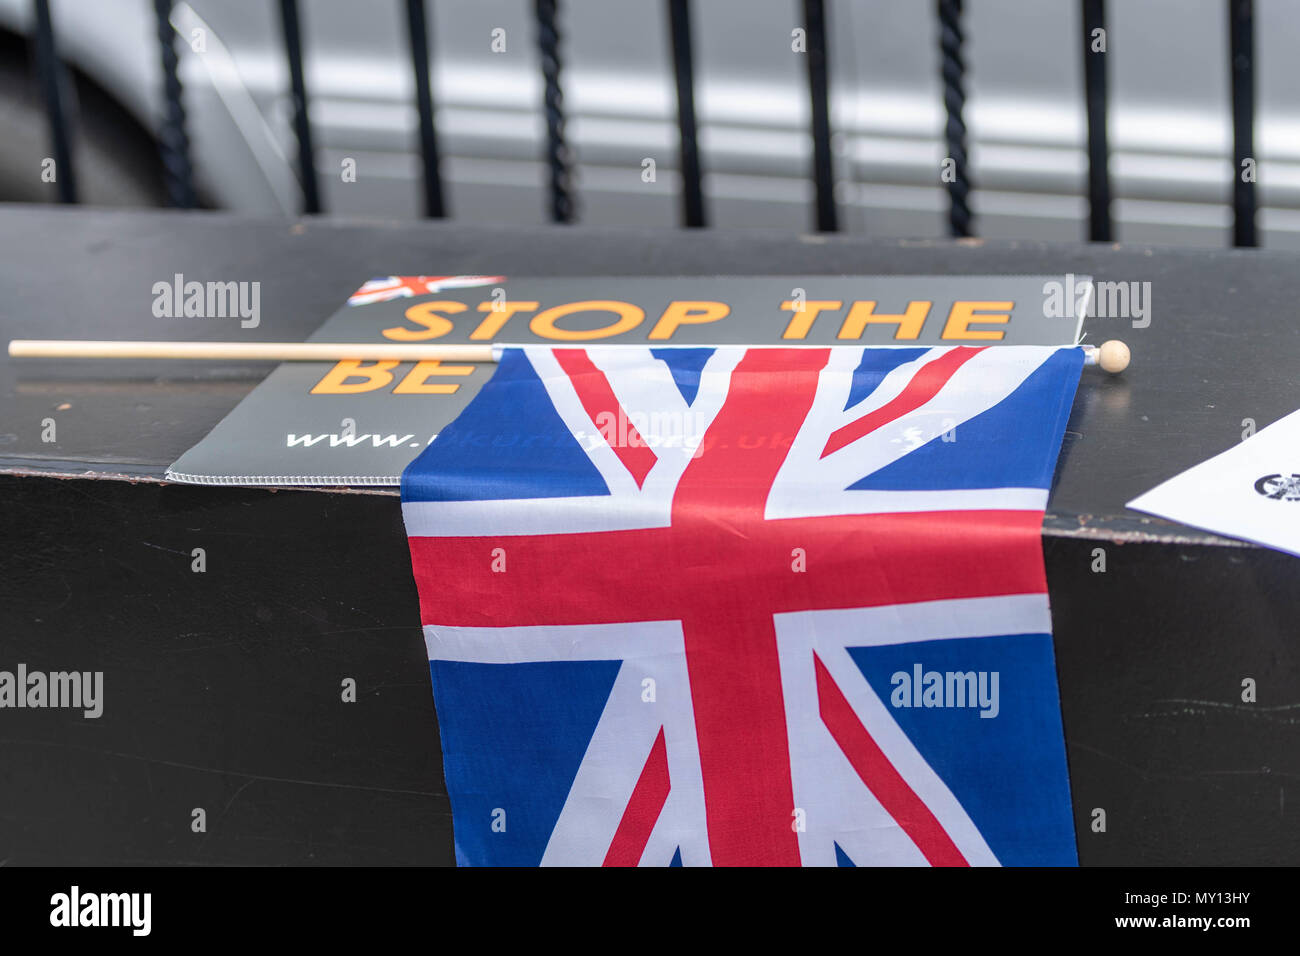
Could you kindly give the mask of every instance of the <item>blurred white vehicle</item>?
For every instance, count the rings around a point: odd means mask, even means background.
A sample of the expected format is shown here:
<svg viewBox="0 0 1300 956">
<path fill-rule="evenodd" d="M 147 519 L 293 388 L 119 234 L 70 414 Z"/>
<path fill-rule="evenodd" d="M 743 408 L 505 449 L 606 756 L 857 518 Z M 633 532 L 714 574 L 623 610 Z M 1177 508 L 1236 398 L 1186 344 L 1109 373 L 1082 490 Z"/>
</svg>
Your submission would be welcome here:
<svg viewBox="0 0 1300 956">
<path fill-rule="evenodd" d="M 1129 0 L 1109 5 L 1110 129 L 1116 229 L 1120 240 L 1223 246 L 1230 242 L 1232 176 L 1226 10 L 1222 0 Z M 1079 0 L 982 0 L 967 6 L 968 104 L 976 227 L 980 236 L 1072 240 L 1084 239 L 1087 201 Z M 842 229 L 882 236 L 943 236 L 946 199 L 939 182 L 943 119 L 934 4 L 917 0 L 828 0 L 834 141 Z M 806 67 L 790 41 L 801 14 L 798 0 L 697 0 L 693 5 L 697 99 L 710 226 L 806 229 L 812 220 Z M 561 0 L 563 82 L 582 223 L 672 226 L 678 222 L 675 107 L 665 4 L 651 0 Z M 526 0 L 429 0 L 435 102 L 446 194 L 453 218 L 479 222 L 544 222 L 541 95 L 531 3 Z M 330 215 L 405 218 L 420 215 L 416 121 L 402 3 L 301 0 L 306 73 L 325 209 Z M 194 163 L 207 204 L 256 214 L 291 215 L 299 209 L 282 40 L 276 6 L 268 0 L 189 0 L 175 9 Z M 160 112 L 162 79 L 149 0 L 51 0 L 60 52 L 80 77 L 80 176 L 88 202 L 161 202 L 151 134 Z M 1300 46 L 1300 7 L 1282 0 L 1256 2 L 1260 227 L 1263 245 L 1300 248 L 1300 102 L 1294 95 L 1294 50 Z M 30 0 L 0 0 L 0 199 L 50 198 L 37 173 L 49 146 L 19 39 L 30 32 Z M 343 160 L 356 160 L 356 182 L 343 181 Z M 647 157 L 657 163 L 654 183 L 641 176 Z M 504 30 L 505 52 L 492 52 L 495 30 Z"/>
</svg>

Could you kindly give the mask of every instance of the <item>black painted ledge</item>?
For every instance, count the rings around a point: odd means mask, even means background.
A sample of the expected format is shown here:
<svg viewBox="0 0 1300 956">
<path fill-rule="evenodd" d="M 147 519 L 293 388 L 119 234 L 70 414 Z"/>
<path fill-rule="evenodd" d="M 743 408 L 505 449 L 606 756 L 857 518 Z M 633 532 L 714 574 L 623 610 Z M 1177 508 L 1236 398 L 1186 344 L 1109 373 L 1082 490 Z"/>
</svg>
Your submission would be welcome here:
<svg viewBox="0 0 1300 956">
<path fill-rule="evenodd" d="M 886 274 L 1089 273 L 1100 279 L 1152 282 L 1153 322 L 1142 330 L 1115 321 L 1090 323 L 1090 342 L 1120 336 L 1134 348 L 1134 365 L 1120 378 L 1085 369 L 1068 428 L 1043 533 L 1080 855 L 1085 864 L 1300 864 L 1300 826 L 1284 792 L 1300 775 L 1300 591 L 1295 558 L 1126 510 L 1124 501 L 1239 441 L 1245 417 L 1262 427 L 1296 408 L 1300 334 L 1291 318 L 1300 290 L 1300 258 L 1273 252 L 1005 242 L 892 241 L 845 237 L 572 228 L 506 229 L 449 224 L 258 220 L 222 215 L 0 207 L 0 329 L 5 337 L 228 338 L 220 320 L 160 321 L 149 314 L 152 282 L 174 275 L 261 280 L 263 321 L 249 339 L 297 339 L 311 332 L 366 276 L 391 273 L 646 274 Z M 450 824 L 416 602 L 395 489 L 253 489 L 180 486 L 161 481 L 165 469 L 260 381 L 267 366 L 0 361 L 0 665 L 106 671 L 106 715 L 95 721 L 61 712 L 0 711 L 0 858 L 15 863 L 451 863 Z M 60 406 L 58 444 L 40 443 L 40 422 Z M 1240 702 L 1244 677 L 1258 681 L 1259 703 Z M 207 810 L 207 833 L 191 832 L 191 810 Z M 207 572 L 190 571 L 192 548 L 206 549 Z M 356 679 L 358 702 L 341 702 L 341 681 Z M 1107 810 L 1106 833 L 1089 828 L 1096 807 Z M 1106 550 L 1106 573 L 1091 571 L 1096 547 Z"/>
</svg>

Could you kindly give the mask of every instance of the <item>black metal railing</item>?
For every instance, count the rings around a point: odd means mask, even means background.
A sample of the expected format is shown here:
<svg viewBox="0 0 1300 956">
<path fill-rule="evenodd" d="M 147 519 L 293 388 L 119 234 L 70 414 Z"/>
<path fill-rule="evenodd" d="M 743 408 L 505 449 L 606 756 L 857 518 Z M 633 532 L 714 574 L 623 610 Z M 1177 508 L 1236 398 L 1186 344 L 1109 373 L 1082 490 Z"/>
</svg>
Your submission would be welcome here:
<svg viewBox="0 0 1300 956">
<path fill-rule="evenodd" d="M 314 162 L 314 151 L 309 113 L 309 105 L 304 77 L 299 10 L 297 0 L 280 0 L 280 15 L 287 62 L 289 68 L 293 126 L 298 146 L 298 170 L 303 202 L 303 211 L 308 214 L 316 214 L 322 211 L 317 173 Z"/>
<path fill-rule="evenodd" d="M 408 33 L 414 78 L 419 124 L 421 162 L 425 213 L 427 217 L 440 218 L 447 214 L 440 171 L 440 157 L 434 120 L 430 75 L 429 41 L 424 0 L 406 0 Z"/>
<path fill-rule="evenodd" d="M 685 227 L 702 227 L 706 225 L 702 184 L 702 173 L 698 144 L 694 92 L 693 51 L 689 0 L 669 0 L 670 32 L 673 56 L 679 135 L 679 152 L 682 183 L 682 220 Z"/>
<path fill-rule="evenodd" d="M 1254 83 L 1254 35 L 1253 0 L 1229 0 L 1228 7 L 1234 154 L 1234 246 L 1253 246 L 1257 244 L 1255 226 L 1256 200 L 1255 196 L 1254 115 L 1255 106 Z"/>
<path fill-rule="evenodd" d="M 1112 237 L 1110 176 L 1108 162 L 1109 151 L 1107 125 L 1107 90 L 1106 55 L 1108 39 L 1105 28 L 1105 0 L 1082 0 L 1082 34 L 1087 127 L 1089 218 L 1089 238 L 1093 241 L 1110 241 Z"/>
<path fill-rule="evenodd" d="M 55 181 L 60 202 L 74 204 L 77 200 L 75 169 L 72 155 L 67 107 L 70 92 L 67 73 L 57 55 L 48 0 L 34 0 L 35 37 L 34 42 L 35 62 L 50 127 L 52 156 L 55 163 Z"/>
<path fill-rule="evenodd" d="M 940 179 L 949 196 L 948 227 L 953 236 L 975 235 L 965 122 L 964 0 L 935 0 L 945 113 L 944 140 L 947 154 Z M 1257 244 L 1254 137 L 1255 90 L 1253 0 L 1227 0 L 1234 162 L 1234 245 L 1253 246 Z M 1080 0 L 1088 163 L 1089 239 L 1102 242 L 1114 238 L 1107 127 L 1105 0 Z M 571 154 L 566 138 L 562 80 L 560 0 L 533 0 L 536 35 L 543 79 L 548 207 L 551 220 L 562 224 L 577 219 Z M 828 4 L 823 0 L 801 0 L 810 103 L 811 175 L 815 187 L 813 221 L 819 231 L 838 229 L 832 146 L 828 52 Z M 677 102 L 683 225 L 695 228 L 706 224 L 694 89 L 694 61 L 689 0 L 666 0 Z M 60 202 L 77 202 L 67 75 L 58 57 L 48 0 L 33 0 L 35 61 L 48 119 Z M 163 123 L 158 135 L 169 198 L 175 206 L 196 204 L 171 12 L 173 0 L 154 0 L 164 81 Z M 426 0 L 405 0 L 408 37 L 415 82 L 425 215 L 436 218 L 447 215 L 431 85 Z M 280 17 L 289 72 L 293 127 L 297 143 L 297 169 L 304 213 L 322 212 L 303 64 L 301 19 L 297 0 L 280 0 Z"/>
<path fill-rule="evenodd" d="M 826 18 L 823 0 L 803 0 L 804 26 L 806 33 L 806 56 L 811 104 L 811 132 L 813 143 L 813 176 L 815 187 L 816 228 L 820 231 L 836 231 L 838 227 L 834 187 L 829 109 L 829 93 Z"/>
<path fill-rule="evenodd" d="M 970 181 L 966 143 L 966 128 L 963 116 L 965 100 L 964 84 L 965 66 L 963 56 L 964 34 L 962 27 L 963 0 L 938 0 L 938 16 L 944 103 L 946 115 L 945 138 L 947 153 L 944 179 L 949 192 L 949 232 L 956 237 L 966 237 L 974 234 L 973 216 L 969 207 Z"/>
<path fill-rule="evenodd" d="M 154 4 L 157 36 L 164 82 L 164 114 L 158 134 L 165 187 L 171 204 L 180 208 L 192 208 L 198 205 L 191 163 L 176 44 L 177 38 L 170 22 L 173 0 L 155 0 Z"/>
</svg>

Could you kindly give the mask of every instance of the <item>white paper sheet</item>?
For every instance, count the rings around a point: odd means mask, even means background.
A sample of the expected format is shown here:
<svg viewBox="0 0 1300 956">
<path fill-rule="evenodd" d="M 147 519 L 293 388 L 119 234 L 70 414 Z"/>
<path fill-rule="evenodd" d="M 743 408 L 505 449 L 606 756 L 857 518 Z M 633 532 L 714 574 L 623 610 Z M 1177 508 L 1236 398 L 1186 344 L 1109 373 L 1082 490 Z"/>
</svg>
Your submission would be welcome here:
<svg viewBox="0 0 1300 956">
<path fill-rule="evenodd" d="M 1300 555 L 1300 410 L 1283 418 L 1230 449 L 1166 481 L 1129 502 L 1127 507 L 1200 528 Z"/>
</svg>

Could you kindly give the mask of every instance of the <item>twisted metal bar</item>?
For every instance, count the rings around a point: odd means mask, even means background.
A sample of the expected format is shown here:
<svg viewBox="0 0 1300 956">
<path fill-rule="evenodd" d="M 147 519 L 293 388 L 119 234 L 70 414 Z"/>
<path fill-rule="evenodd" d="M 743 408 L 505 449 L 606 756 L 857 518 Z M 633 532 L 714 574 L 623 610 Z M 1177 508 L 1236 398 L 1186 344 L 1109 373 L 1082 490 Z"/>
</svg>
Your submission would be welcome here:
<svg viewBox="0 0 1300 956">
<path fill-rule="evenodd" d="M 549 174 L 550 218 L 557 223 L 570 223 L 575 217 L 575 207 L 572 191 L 571 158 L 565 139 L 565 119 L 560 81 L 561 63 L 559 52 L 560 37 L 557 22 L 557 0 L 535 0 L 535 8 L 538 45 L 544 82 L 544 109 L 547 132 L 546 159 Z"/>
<path fill-rule="evenodd" d="M 1105 30 L 1105 0 L 1083 0 L 1081 7 L 1083 53 L 1088 139 L 1089 176 L 1088 182 L 1090 217 L 1089 236 L 1090 241 L 1111 241 L 1113 234 L 1111 214 L 1111 187 L 1108 164 L 1109 156 L 1107 118 L 1107 94 L 1106 53 L 1092 51 L 1094 30 Z"/>
<path fill-rule="evenodd" d="M 811 104 L 812 133 L 814 148 L 814 176 L 816 192 L 816 226 L 819 231 L 836 231 L 838 227 L 830 140 L 829 97 L 826 18 L 823 0 L 804 0 L 803 7 L 807 46 L 806 52 Z"/>
<path fill-rule="evenodd" d="M 1258 245 L 1256 229 L 1256 198 L 1254 177 L 1248 182 L 1243 177 L 1243 161 L 1248 159 L 1255 163 L 1256 174 L 1259 168 L 1254 151 L 1254 115 L 1255 105 L 1254 72 L 1254 29 L 1252 0 L 1230 0 L 1228 5 L 1232 110 L 1233 109 L 1234 175 L 1233 203 L 1234 207 L 1234 246 L 1251 247 Z"/>
<path fill-rule="evenodd" d="M 968 202 L 972 184 L 969 176 L 966 143 L 966 128 L 962 115 L 965 101 L 964 82 L 965 66 L 962 54 L 964 39 L 961 23 L 963 0 L 938 0 L 938 13 L 942 59 L 941 69 L 944 88 L 944 100 L 947 117 L 945 132 L 948 158 L 953 160 L 953 180 L 947 183 L 950 201 L 949 224 L 951 236 L 964 237 L 973 235 L 973 217 Z"/>
<path fill-rule="evenodd" d="M 697 136 L 697 124 L 694 99 L 693 59 L 689 0 L 668 0 L 670 27 L 678 109 L 683 221 L 686 227 L 702 227 L 706 225 L 702 189 L 702 175 Z"/>
<path fill-rule="evenodd" d="M 186 130 L 186 115 L 182 98 L 182 86 L 179 76 L 179 59 L 175 45 L 177 35 L 170 22 L 173 0 L 154 0 L 157 38 L 160 52 L 163 77 L 164 107 L 163 121 L 159 131 L 159 147 L 165 186 L 171 205 L 182 208 L 194 208 L 197 204 L 190 153 L 190 146 Z"/>
<path fill-rule="evenodd" d="M 280 0 L 281 20 L 290 74 L 294 129 L 298 145 L 298 162 L 304 212 L 308 214 L 320 213 L 322 209 L 316 171 L 314 164 L 314 150 L 312 142 L 303 67 L 299 13 L 296 0 Z"/>
<path fill-rule="evenodd" d="M 430 81 L 430 61 L 425 0 L 407 0 L 408 34 L 411 51 L 419 119 L 425 212 L 428 217 L 440 218 L 446 215 L 439 161 L 439 150 L 433 115 L 433 105 Z"/>
<path fill-rule="evenodd" d="M 60 203 L 77 203 L 77 189 L 68 119 L 64 101 L 70 92 L 66 73 L 57 56 L 48 0 L 34 0 L 34 11 L 36 23 L 35 51 L 38 76 L 45 104 L 55 164 L 55 183 Z"/>
</svg>

